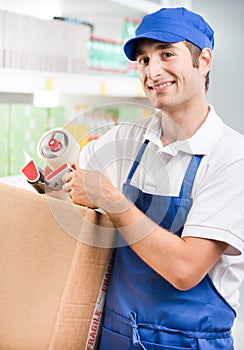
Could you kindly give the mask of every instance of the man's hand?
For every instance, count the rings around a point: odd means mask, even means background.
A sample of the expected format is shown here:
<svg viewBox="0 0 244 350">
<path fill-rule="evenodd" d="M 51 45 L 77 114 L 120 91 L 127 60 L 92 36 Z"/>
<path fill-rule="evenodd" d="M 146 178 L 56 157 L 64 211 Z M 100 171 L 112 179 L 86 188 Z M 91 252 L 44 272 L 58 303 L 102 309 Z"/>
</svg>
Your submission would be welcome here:
<svg viewBox="0 0 244 350">
<path fill-rule="evenodd" d="M 121 192 L 116 188 L 110 182 L 105 175 L 98 171 L 95 171 L 79 169 L 64 175 L 63 180 L 64 184 L 62 189 L 69 194 L 74 204 L 85 206 L 92 208 L 101 208 L 108 212 L 119 213 L 129 209 L 131 204 Z"/>
</svg>

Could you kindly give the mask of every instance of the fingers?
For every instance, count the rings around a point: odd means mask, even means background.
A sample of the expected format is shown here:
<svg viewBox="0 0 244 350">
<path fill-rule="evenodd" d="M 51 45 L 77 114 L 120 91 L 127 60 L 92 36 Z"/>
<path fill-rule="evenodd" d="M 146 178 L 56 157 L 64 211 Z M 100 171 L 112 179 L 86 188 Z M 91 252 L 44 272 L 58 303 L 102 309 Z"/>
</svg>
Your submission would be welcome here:
<svg viewBox="0 0 244 350">
<path fill-rule="evenodd" d="M 65 174 L 62 178 L 63 183 L 62 190 L 65 192 L 70 194 L 70 198 L 71 196 L 71 192 L 75 190 L 74 189 L 75 187 L 77 191 L 77 187 L 80 188 L 82 184 L 82 177 L 81 175 L 83 174 L 82 170 L 74 170 L 76 171 L 69 172 Z"/>
<path fill-rule="evenodd" d="M 73 172 L 67 172 L 64 176 L 63 174 L 62 180 L 64 184 L 71 181 L 73 177 Z"/>
<path fill-rule="evenodd" d="M 71 183 L 70 183 L 73 177 L 73 176 L 72 172 L 69 172 L 65 174 L 62 178 L 63 183 L 62 190 L 67 193 L 70 193 L 71 191 Z"/>
<path fill-rule="evenodd" d="M 71 185 L 70 187 L 69 183 L 65 183 L 62 187 L 62 191 L 66 192 L 67 193 L 71 192 Z"/>
</svg>

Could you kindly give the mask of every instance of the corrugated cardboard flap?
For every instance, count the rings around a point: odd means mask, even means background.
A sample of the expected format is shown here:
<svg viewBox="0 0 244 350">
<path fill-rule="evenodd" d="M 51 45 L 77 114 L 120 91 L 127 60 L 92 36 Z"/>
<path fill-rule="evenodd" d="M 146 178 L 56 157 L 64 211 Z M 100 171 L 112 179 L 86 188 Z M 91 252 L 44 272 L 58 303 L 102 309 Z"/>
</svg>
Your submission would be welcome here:
<svg viewBox="0 0 244 350">
<path fill-rule="evenodd" d="M 56 349 L 83 350 L 85 346 L 87 335 L 98 293 L 108 259 L 115 229 L 107 216 L 94 210 L 76 206 L 70 203 L 5 184 L 0 184 L 0 258 L 0 349 L 9 350 L 34 350 Z M 98 235 L 105 238 L 105 248 L 92 246 L 91 242 L 97 243 Z M 72 219 L 79 217 L 78 223 L 79 231 L 75 232 L 77 225 L 67 222 Z M 71 227 L 71 233 L 65 229 L 66 225 Z"/>
</svg>

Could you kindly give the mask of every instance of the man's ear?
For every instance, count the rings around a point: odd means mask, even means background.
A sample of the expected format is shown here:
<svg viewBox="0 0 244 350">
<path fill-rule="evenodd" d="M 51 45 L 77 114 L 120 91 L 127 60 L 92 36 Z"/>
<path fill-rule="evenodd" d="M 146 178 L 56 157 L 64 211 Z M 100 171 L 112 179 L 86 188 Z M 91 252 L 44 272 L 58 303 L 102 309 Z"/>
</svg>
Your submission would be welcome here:
<svg viewBox="0 0 244 350">
<path fill-rule="evenodd" d="M 212 66 L 213 57 L 212 55 L 212 51 L 208 48 L 204 48 L 201 53 L 199 59 L 199 68 L 203 74 L 205 76 L 210 70 Z"/>
</svg>

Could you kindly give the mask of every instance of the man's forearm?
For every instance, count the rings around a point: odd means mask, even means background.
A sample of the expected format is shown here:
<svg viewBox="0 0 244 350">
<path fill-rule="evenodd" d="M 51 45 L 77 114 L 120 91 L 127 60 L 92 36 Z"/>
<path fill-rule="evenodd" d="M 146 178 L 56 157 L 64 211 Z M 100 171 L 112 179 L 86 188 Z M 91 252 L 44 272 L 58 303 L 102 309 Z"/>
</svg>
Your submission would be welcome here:
<svg viewBox="0 0 244 350">
<path fill-rule="evenodd" d="M 191 237 L 182 238 L 159 226 L 142 212 L 121 193 L 117 199 L 120 204 L 120 211 L 111 211 L 107 210 L 107 214 L 115 226 L 117 227 L 124 238 L 137 255 L 141 257 L 148 265 L 177 288 L 184 290 L 194 287 L 206 274 L 212 266 L 219 258 L 227 246 L 225 243 L 204 239 Z"/>
<path fill-rule="evenodd" d="M 219 258 L 226 248 L 228 244 L 211 240 L 192 237 L 181 238 L 173 233 L 166 230 L 155 223 L 141 211 L 118 189 L 114 187 L 111 183 L 104 175 L 97 171 L 89 171 L 80 169 L 69 173 L 65 176 L 63 190 L 69 192 L 74 203 L 94 208 L 102 208 L 108 215 L 113 223 L 119 230 L 127 242 L 135 252 L 139 256 L 153 269 L 177 288 L 182 289 L 187 289 L 192 287 L 200 281 Z"/>
</svg>

